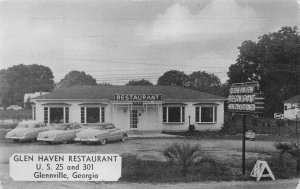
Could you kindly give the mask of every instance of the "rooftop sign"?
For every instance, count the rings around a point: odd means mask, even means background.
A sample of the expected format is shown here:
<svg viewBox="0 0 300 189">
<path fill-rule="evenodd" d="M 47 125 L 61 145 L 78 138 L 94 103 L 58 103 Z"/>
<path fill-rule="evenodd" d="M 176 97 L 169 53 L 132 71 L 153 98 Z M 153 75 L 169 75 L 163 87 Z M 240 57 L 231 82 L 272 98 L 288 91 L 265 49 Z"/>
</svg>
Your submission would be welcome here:
<svg viewBox="0 0 300 189">
<path fill-rule="evenodd" d="M 114 96 L 114 100 L 117 101 L 162 101 L 162 95 L 160 94 L 117 94 L 115 95 Z"/>
<path fill-rule="evenodd" d="M 247 83 L 237 83 L 232 85 L 229 90 L 230 94 L 228 98 L 228 107 L 229 111 L 236 112 L 241 112 L 256 113 L 261 112 L 264 108 L 264 98 L 262 93 L 259 93 L 259 86 L 257 82 L 251 82 Z"/>
</svg>

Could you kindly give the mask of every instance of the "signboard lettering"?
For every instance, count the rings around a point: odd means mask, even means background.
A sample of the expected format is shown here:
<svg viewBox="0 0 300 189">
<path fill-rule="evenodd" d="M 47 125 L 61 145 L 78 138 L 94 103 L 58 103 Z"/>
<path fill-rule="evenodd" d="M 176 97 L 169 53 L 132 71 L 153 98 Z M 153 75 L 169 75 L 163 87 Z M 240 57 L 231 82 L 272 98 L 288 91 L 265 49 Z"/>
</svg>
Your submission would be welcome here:
<svg viewBox="0 0 300 189">
<path fill-rule="evenodd" d="M 121 173 L 122 157 L 117 154 L 45 154 L 34 154 L 13 154 L 10 158 L 10 176 L 16 181 L 117 181 L 121 177 Z"/>
<path fill-rule="evenodd" d="M 228 97 L 228 109 L 233 112 L 245 112 L 254 113 L 261 112 L 264 108 L 264 98 L 262 94 L 257 92 L 259 91 L 258 90 L 259 86 L 257 82 L 253 82 L 249 83 L 241 83 L 233 84 L 230 88 L 230 93 Z"/>
<path fill-rule="evenodd" d="M 117 101 L 162 101 L 162 95 L 160 94 L 117 94 L 115 95 L 114 96 L 114 100 Z"/>
</svg>

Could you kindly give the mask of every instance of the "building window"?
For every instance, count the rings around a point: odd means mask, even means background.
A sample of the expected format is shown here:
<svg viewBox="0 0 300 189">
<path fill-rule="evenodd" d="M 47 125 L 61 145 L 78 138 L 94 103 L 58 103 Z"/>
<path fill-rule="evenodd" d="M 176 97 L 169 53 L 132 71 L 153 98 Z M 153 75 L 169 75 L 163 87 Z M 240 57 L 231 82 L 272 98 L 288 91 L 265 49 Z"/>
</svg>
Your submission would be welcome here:
<svg viewBox="0 0 300 189">
<path fill-rule="evenodd" d="M 44 122 L 47 123 L 48 123 L 48 107 L 44 107 Z"/>
<path fill-rule="evenodd" d="M 33 113 L 32 116 L 33 114 L 32 119 L 35 120 L 36 120 L 36 107 L 34 105 L 32 108 Z"/>
<path fill-rule="evenodd" d="M 217 107 L 215 106 L 205 106 L 201 107 L 195 107 L 195 115 L 196 123 L 213 123 L 217 122 Z"/>
<path fill-rule="evenodd" d="M 69 107 L 44 107 L 44 122 L 47 123 L 69 123 Z"/>
<path fill-rule="evenodd" d="M 284 110 L 287 110 L 287 105 L 285 105 L 284 108 Z"/>
<path fill-rule="evenodd" d="M 171 107 L 171 106 L 169 107 L 163 107 L 163 122 L 166 123 L 181 123 L 185 122 L 185 107 L 181 106 Z"/>
<path fill-rule="evenodd" d="M 85 123 L 85 107 L 81 107 L 81 123 Z"/>
<path fill-rule="evenodd" d="M 103 107 L 81 107 L 81 123 L 92 123 L 105 122 L 105 108 Z"/>
<path fill-rule="evenodd" d="M 98 107 L 97 108 L 93 108 L 90 107 L 86 108 L 86 122 L 89 123 L 95 123 L 100 122 L 100 111 Z"/>
<path fill-rule="evenodd" d="M 65 123 L 69 123 L 69 107 L 65 107 Z"/>
<path fill-rule="evenodd" d="M 50 123 L 64 123 L 64 108 L 62 107 L 50 107 Z"/>
<path fill-rule="evenodd" d="M 104 123 L 105 121 L 105 108 L 103 107 L 101 107 L 101 122 Z"/>
</svg>

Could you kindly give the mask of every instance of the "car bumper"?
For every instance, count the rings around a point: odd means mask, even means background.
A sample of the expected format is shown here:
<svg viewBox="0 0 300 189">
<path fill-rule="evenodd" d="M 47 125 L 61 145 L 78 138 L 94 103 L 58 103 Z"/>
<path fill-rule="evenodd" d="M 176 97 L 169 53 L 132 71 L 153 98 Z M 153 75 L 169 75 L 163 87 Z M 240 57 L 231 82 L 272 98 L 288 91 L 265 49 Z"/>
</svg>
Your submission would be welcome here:
<svg viewBox="0 0 300 189">
<path fill-rule="evenodd" d="M 8 136 L 4 137 L 7 139 L 20 140 L 25 140 L 29 138 L 26 137 L 12 136 L 10 136 L 6 137 Z"/>
<path fill-rule="evenodd" d="M 75 141 L 82 142 L 97 142 L 100 140 L 97 138 L 75 138 Z"/>
<path fill-rule="evenodd" d="M 37 141 L 42 141 L 49 142 L 53 142 L 56 140 L 52 138 L 37 138 Z"/>
</svg>

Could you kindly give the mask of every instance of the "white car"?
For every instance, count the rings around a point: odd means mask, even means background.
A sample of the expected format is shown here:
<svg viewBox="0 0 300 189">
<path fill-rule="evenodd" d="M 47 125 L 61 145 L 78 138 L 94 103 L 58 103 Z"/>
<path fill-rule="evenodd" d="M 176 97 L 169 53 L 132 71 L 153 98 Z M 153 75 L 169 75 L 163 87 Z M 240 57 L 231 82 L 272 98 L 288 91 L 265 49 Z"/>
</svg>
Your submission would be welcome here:
<svg viewBox="0 0 300 189">
<path fill-rule="evenodd" d="M 45 131 L 50 130 L 50 127 L 45 124 L 44 122 L 32 121 L 23 121 L 18 124 L 16 128 L 10 131 L 6 134 L 5 138 L 9 139 L 13 139 L 14 142 L 25 141 L 34 141 L 36 140 L 39 133 Z"/>
<path fill-rule="evenodd" d="M 62 143 L 66 142 L 66 143 L 75 141 L 74 140 L 77 132 L 78 133 L 79 132 L 84 128 L 77 123 L 63 123 L 61 124 L 56 124 L 52 126 L 51 130 L 42 132 L 40 133 L 39 134 L 37 138 L 38 141 L 43 141 L 49 143 Z"/>
<path fill-rule="evenodd" d="M 106 144 L 107 141 L 120 141 L 124 142 L 127 139 L 128 135 L 127 131 L 117 128 L 111 123 L 94 123 L 89 125 L 86 129 L 76 134 L 75 142 L 76 141 L 83 143 L 81 144 L 90 143 L 101 143 L 102 145 Z"/>
</svg>

